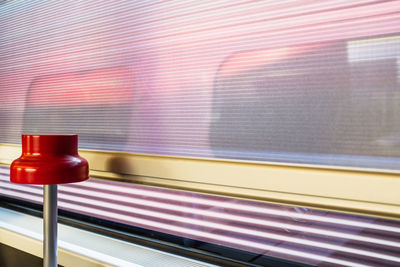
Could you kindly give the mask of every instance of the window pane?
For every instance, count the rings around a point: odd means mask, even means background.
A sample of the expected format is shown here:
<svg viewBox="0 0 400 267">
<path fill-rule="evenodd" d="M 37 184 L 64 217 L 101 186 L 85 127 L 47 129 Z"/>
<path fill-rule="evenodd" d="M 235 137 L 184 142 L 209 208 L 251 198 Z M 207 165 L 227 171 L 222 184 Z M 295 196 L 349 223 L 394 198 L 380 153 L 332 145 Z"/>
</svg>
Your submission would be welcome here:
<svg viewBox="0 0 400 267">
<path fill-rule="evenodd" d="M 184 156 L 207 157 L 391 169 L 399 169 L 400 124 L 398 119 L 400 99 L 399 64 L 400 49 L 398 1 L 330 1 L 187 1 L 171 2 L 113 1 L 99 5 L 97 1 L 10 1 L 0 5 L 0 143 L 20 143 L 20 133 L 79 133 L 82 148 Z"/>
</svg>

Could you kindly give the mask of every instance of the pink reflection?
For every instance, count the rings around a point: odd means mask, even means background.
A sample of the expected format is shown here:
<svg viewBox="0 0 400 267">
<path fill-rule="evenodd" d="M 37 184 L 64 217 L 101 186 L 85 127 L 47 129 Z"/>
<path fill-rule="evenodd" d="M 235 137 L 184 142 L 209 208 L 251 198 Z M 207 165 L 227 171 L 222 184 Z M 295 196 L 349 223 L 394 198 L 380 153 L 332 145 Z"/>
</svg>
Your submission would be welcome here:
<svg viewBox="0 0 400 267">
<path fill-rule="evenodd" d="M 400 250 L 399 233 L 400 225 L 371 218 L 315 211 L 311 214 L 301 212 L 302 221 L 292 219 L 296 212 L 288 212 L 285 206 L 272 205 L 254 202 L 160 189 L 142 186 L 94 180 L 78 185 L 60 186 L 60 207 L 65 209 L 127 224 L 172 234 L 258 253 L 281 257 L 312 264 L 323 263 L 336 265 L 345 264 L 357 266 L 370 265 L 365 263 L 365 259 L 391 264 L 400 263 L 400 257 L 394 252 Z M 5 172 L 0 178 L 0 193 L 6 195 L 40 203 L 42 191 L 39 186 L 16 185 L 8 182 L 7 173 Z M 252 208 L 258 208 L 258 213 L 253 213 Z M 335 219 L 340 219 L 341 224 L 334 223 Z M 350 257 L 347 261 L 339 255 Z"/>
<path fill-rule="evenodd" d="M 89 106 L 93 105 L 108 106 L 117 106 L 130 103 L 132 98 L 133 91 L 131 87 L 131 75 L 129 69 L 125 67 L 119 67 L 115 68 L 109 68 L 58 74 L 39 77 L 32 83 L 27 102 L 30 108 L 38 107 L 71 106 Z"/>
</svg>

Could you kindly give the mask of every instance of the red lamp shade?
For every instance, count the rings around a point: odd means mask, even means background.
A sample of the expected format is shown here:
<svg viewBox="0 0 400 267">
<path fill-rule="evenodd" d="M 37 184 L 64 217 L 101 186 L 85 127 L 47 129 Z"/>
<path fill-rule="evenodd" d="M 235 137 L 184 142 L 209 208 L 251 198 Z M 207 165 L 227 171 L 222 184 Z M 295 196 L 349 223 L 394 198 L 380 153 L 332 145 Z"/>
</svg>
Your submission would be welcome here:
<svg viewBox="0 0 400 267">
<path fill-rule="evenodd" d="M 59 184 L 79 182 L 89 179 L 89 171 L 88 162 L 83 158 L 78 155 L 78 136 L 74 134 L 69 135 L 22 135 L 22 155 L 11 163 L 10 176 L 11 182 L 25 184 Z"/>
</svg>

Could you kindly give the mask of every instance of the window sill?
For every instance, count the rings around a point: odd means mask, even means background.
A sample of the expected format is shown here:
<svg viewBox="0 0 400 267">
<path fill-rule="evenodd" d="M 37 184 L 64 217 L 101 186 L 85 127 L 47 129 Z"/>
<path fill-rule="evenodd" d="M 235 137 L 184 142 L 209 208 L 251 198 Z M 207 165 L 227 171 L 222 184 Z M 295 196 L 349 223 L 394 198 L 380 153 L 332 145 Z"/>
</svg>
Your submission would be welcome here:
<svg viewBox="0 0 400 267">
<path fill-rule="evenodd" d="M 79 266 L 83 267 L 106 266 L 166 266 L 216 266 L 211 264 L 201 262 L 157 250 L 137 245 L 65 225 L 59 223 L 58 227 L 59 231 L 58 248 L 58 263 L 63 266 Z M 0 243 L 19 249 L 36 256 L 42 257 L 42 219 L 33 216 L 3 208 L 0 208 Z"/>
</svg>

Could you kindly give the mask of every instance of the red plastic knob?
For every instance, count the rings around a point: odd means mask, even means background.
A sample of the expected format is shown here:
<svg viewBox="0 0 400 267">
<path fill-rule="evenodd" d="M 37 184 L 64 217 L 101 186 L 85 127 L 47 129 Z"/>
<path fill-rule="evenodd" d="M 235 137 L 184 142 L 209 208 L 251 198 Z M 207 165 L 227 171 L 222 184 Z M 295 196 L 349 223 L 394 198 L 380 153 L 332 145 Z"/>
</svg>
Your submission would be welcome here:
<svg viewBox="0 0 400 267">
<path fill-rule="evenodd" d="M 12 162 L 10 170 L 10 176 L 11 182 L 25 184 L 59 184 L 79 182 L 89 179 L 89 171 L 88 162 L 83 158 L 78 155 L 78 135 L 70 134 L 72 135 L 22 135 L 22 155 L 17 159 Z"/>
</svg>

